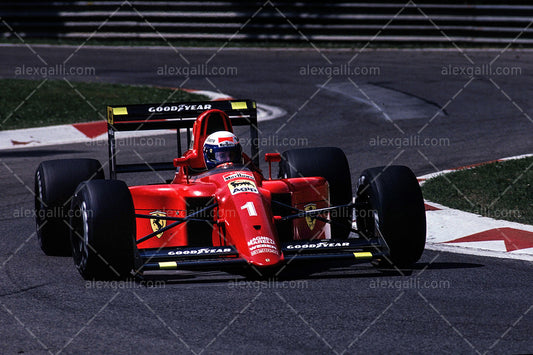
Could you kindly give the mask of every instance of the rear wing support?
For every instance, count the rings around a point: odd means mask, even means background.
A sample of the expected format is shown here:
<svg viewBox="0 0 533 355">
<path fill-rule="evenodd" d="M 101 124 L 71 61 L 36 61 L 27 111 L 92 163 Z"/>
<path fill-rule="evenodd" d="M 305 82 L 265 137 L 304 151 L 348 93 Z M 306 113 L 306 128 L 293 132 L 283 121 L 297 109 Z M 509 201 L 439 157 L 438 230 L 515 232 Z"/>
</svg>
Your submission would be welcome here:
<svg viewBox="0 0 533 355">
<path fill-rule="evenodd" d="M 230 118 L 233 126 L 250 126 L 251 150 L 252 160 L 255 165 L 259 167 L 259 151 L 256 102 L 252 100 L 225 100 L 221 101 L 211 101 L 180 103 L 147 104 L 133 105 L 107 106 L 108 147 L 110 179 L 116 179 L 117 173 L 126 173 L 158 170 L 175 170 L 173 162 L 150 162 L 135 164 L 117 164 L 116 132 L 169 129 L 175 129 L 177 137 L 177 157 L 182 156 L 182 147 L 181 136 L 182 130 L 186 130 L 187 148 L 191 146 L 191 132 L 197 117 L 202 113 L 211 109 L 218 109 L 224 111 Z"/>
</svg>

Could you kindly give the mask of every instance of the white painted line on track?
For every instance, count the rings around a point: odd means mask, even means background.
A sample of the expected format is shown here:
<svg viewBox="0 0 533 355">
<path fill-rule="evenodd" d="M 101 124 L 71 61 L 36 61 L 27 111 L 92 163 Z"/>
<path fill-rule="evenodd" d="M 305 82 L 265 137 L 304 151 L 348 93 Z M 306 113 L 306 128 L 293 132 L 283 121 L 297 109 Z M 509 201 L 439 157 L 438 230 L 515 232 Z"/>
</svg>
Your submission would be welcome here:
<svg viewBox="0 0 533 355">
<path fill-rule="evenodd" d="M 61 125 L 23 129 L 0 131 L 0 150 L 24 148 L 77 143 L 82 143 L 93 144 L 93 142 L 107 141 L 107 125 L 105 121 L 96 121 L 87 123 L 75 124 Z M 257 103 L 258 115 L 258 122 L 272 120 L 286 115 L 286 111 L 281 108 L 275 106 Z M 123 132 L 116 138 L 119 139 L 138 137 L 148 137 L 168 133 L 170 130 L 154 130 L 150 131 Z M 213 100 L 234 99 L 228 95 L 211 91 L 201 90 L 186 90 L 186 91 L 204 95 Z"/>
<path fill-rule="evenodd" d="M 257 118 L 258 122 L 273 120 L 284 116 L 287 112 L 281 108 L 275 106 L 257 103 Z M 226 94 L 203 90 L 186 90 L 186 91 L 202 95 L 208 96 L 212 101 L 220 100 L 224 100 L 237 99 L 233 97 Z"/>
</svg>

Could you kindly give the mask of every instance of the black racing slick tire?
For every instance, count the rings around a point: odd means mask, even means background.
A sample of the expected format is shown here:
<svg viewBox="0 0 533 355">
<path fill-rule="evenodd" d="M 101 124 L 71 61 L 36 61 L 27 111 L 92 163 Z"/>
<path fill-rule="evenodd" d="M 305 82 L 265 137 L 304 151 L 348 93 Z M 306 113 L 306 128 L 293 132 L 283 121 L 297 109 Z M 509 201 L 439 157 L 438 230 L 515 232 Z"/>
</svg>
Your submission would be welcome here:
<svg viewBox="0 0 533 355">
<path fill-rule="evenodd" d="M 325 178 L 328 181 L 330 193 L 330 202 L 331 206 L 345 205 L 351 203 L 352 197 L 352 190 L 350 170 L 348 162 L 344 153 L 341 149 L 334 147 L 321 147 L 317 148 L 306 148 L 289 150 L 283 153 L 279 168 L 279 178 L 311 177 L 316 176 Z M 350 209 L 346 209 L 333 211 L 331 219 L 334 223 L 331 224 L 332 239 L 345 239 L 349 237 L 351 226 L 351 214 Z"/>
<path fill-rule="evenodd" d="M 123 181 L 115 180 L 96 180 L 82 183 L 78 188 L 72 201 L 72 211 L 71 224 L 73 228 L 70 234 L 74 263 L 83 278 L 87 280 L 122 280 L 129 277 L 134 266 L 135 247 L 135 217 L 133 203 L 129 189 Z"/>
<path fill-rule="evenodd" d="M 419 260 L 424 250 L 426 237 L 426 227 L 425 208 L 421 190 L 415 175 L 408 167 L 403 166 L 374 167 L 363 171 L 358 181 L 356 202 L 357 210 L 357 229 L 366 237 L 376 237 L 381 233 L 390 249 L 390 255 L 381 262 L 379 266 L 403 268 L 410 267 Z"/>
<path fill-rule="evenodd" d="M 46 255 L 67 256 L 71 254 L 70 239 L 69 214 L 72 197 L 78 185 L 85 180 L 96 179 L 104 179 L 104 173 L 98 160 L 92 159 L 62 159 L 41 162 L 35 173 L 35 212 L 37 228 L 37 236 L 41 248 Z"/>
</svg>

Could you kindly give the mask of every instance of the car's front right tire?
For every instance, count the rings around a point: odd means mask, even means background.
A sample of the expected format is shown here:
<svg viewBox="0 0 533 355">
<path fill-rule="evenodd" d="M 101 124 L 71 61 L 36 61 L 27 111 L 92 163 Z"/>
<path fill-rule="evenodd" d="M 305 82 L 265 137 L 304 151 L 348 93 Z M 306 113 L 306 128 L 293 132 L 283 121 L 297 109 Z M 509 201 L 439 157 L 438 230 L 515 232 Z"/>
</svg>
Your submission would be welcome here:
<svg viewBox="0 0 533 355">
<path fill-rule="evenodd" d="M 356 202 L 357 208 L 357 228 L 364 237 L 369 238 L 382 236 L 385 240 L 390 249 L 390 255 L 381 262 L 379 266 L 398 268 L 404 268 L 409 267 L 420 259 L 424 249 L 426 238 L 426 228 L 425 207 L 420 186 L 415 175 L 408 167 L 391 165 L 393 166 L 370 168 L 362 172 L 358 182 Z"/>
</svg>

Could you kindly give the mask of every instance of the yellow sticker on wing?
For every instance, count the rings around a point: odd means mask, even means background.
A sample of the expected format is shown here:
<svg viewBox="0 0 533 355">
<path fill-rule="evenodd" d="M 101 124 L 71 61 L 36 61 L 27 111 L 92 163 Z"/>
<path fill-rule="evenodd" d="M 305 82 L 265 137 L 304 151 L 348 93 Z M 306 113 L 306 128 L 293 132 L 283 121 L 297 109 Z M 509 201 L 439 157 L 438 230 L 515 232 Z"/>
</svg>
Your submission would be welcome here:
<svg viewBox="0 0 533 355">
<path fill-rule="evenodd" d="M 177 263 L 175 262 L 159 262 L 159 267 L 161 270 L 168 269 L 176 269 L 177 267 Z"/>
<path fill-rule="evenodd" d="M 373 256 L 371 252 L 355 252 L 353 253 L 355 258 L 358 259 L 368 258 L 372 258 Z"/>
<path fill-rule="evenodd" d="M 127 107 L 117 107 L 113 108 L 113 115 L 126 115 L 128 114 Z"/>
<path fill-rule="evenodd" d="M 232 109 L 236 110 L 243 109 L 247 109 L 247 103 L 245 102 L 231 102 Z"/>
</svg>

